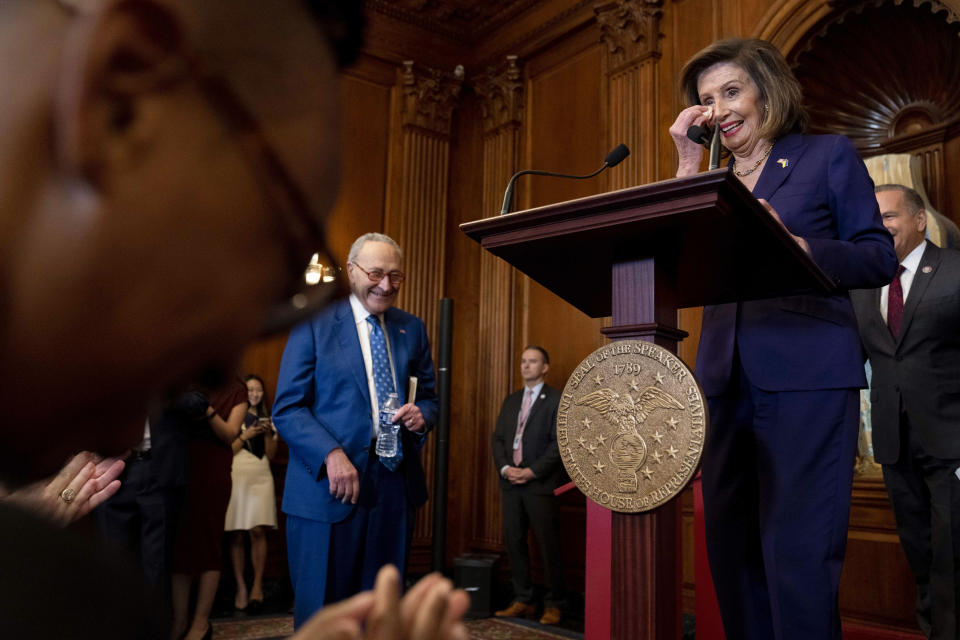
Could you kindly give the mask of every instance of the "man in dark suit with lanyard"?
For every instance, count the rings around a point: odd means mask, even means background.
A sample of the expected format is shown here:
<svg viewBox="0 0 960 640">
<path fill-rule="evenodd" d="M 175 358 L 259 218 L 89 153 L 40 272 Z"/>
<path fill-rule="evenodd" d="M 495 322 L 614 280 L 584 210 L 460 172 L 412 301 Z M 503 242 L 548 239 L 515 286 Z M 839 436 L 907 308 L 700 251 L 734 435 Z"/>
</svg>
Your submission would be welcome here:
<svg viewBox="0 0 960 640">
<path fill-rule="evenodd" d="M 960 583 L 960 477 L 960 332 L 960 253 L 939 248 L 925 240 L 926 219 L 923 200 L 913 189 L 900 185 L 881 185 L 875 189 L 883 220 L 892 235 L 900 266 L 894 282 L 880 289 L 851 291 L 863 344 L 872 367 L 871 394 L 874 456 L 882 466 L 885 483 L 893 506 L 902 546 L 917 582 L 917 620 L 926 637 L 936 640 L 955 640 L 958 636 L 957 614 Z"/>
<path fill-rule="evenodd" d="M 521 354 L 521 373 L 525 387 L 504 399 L 492 441 L 494 461 L 501 480 L 505 542 L 511 567 L 515 601 L 508 607 L 495 613 L 499 617 L 532 617 L 534 613 L 532 584 L 530 580 L 527 534 L 531 525 L 539 542 L 547 573 L 547 589 L 544 612 L 540 620 L 541 624 L 556 624 L 561 621 L 564 596 L 562 554 L 558 505 L 553 492 L 565 478 L 557 444 L 555 424 L 561 393 L 545 384 L 544 377 L 549 368 L 549 356 L 541 346 L 528 346 Z"/>
</svg>

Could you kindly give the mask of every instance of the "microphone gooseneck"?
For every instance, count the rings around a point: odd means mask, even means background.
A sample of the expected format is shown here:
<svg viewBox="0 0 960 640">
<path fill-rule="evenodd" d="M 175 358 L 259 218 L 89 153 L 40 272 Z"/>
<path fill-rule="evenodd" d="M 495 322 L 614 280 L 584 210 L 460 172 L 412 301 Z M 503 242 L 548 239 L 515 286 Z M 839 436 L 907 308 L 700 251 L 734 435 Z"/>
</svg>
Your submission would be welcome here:
<svg viewBox="0 0 960 640">
<path fill-rule="evenodd" d="M 517 179 L 523 175 L 537 175 L 575 179 L 587 179 L 597 175 L 606 169 L 615 166 L 624 160 L 630 153 L 630 149 L 622 143 L 608 153 L 601 167 L 592 173 L 585 175 L 574 175 L 557 173 L 537 170 L 523 170 L 516 173 L 512 176 L 506 188 L 502 207 L 500 215 L 504 215 L 510 212 L 514 188 Z"/>
<path fill-rule="evenodd" d="M 721 151 L 720 134 L 720 126 L 715 126 L 710 144 L 709 161 L 709 170 L 713 170 L 719 168 Z"/>
</svg>

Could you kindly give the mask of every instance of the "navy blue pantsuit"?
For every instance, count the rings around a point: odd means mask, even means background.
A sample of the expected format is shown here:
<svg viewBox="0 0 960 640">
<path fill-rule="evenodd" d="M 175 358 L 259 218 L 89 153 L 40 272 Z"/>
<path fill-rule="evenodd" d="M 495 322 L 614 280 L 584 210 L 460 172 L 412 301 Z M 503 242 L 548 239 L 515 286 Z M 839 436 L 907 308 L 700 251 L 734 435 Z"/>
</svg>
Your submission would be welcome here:
<svg viewBox="0 0 960 640">
<path fill-rule="evenodd" d="M 752 384 L 741 369 L 725 395 L 708 397 L 712 428 L 705 449 L 702 470 L 708 555 L 728 638 L 747 640 L 774 638 L 840 638 L 840 623 L 836 599 L 844 555 L 849 514 L 849 498 L 858 433 L 859 391 L 855 389 L 781 392 L 765 392 Z"/>
<path fill-rule="evenodd" d="M 752 194 L 769 201 L 789 231 L 807 241 L 812 259 L 836 286 L 836 293 L 799 295 L 705 307 L 695 373 L 709 401 L 710 423 L 703 460 L 703 488 L 708 554 L 727 638 L 734 640 L 839 640 L 838 586 L 844 553 L 858 422 L 858 390 L 866 384 L 857 326 L 847 289 L 883 285 L 891 280 L 898 266 L 891 236 L 882 225 L 872 183 L 852 144 L 841 136 L 807 136 L 791 134 L 776 142 Z"/>
</svg>

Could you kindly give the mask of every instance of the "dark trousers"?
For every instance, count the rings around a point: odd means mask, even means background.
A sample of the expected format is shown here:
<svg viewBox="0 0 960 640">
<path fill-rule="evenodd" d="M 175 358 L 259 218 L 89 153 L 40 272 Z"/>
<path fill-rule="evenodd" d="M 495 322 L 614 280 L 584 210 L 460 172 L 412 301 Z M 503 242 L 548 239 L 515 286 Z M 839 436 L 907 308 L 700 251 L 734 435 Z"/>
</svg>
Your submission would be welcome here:
<svg viewBox="0 0 960 640">
<path fill-rule="evenodd" d="M 408 508 L 405 485 L 400 471 L 390 472 L 374 455 L 363 477 L 357 506 L 345 520 L 335 523 L 323 522 L 287 515 L 288 560 L 295 594 L 294 623 L 297 629 L 324 605 L 336 602 L 373 587 L 377 572 L 387 564 L 395 565 L 403 578 L 414 521 L 413 513 Z"/>
<path fill-rule="evenodd" d="M 152 468 L 153 460 L 130 458 L 120 478 L 121 486 L 117 493 L 96 509 L 95 513 L 99 529 L 103 538 L 126 551 L 140 566 L 145 580 L 156 589 L 166 603 L 169 597 L 171 561 L 179 514 L 183 503 L 183 488 L 160 487 Z"/>
<path fill-rule="evenodd" d="M 727 638 L 738 640 L 840 640 L 838 589 L 846 543 L 855 450 L 858 433 L 859 393 L 854 389 L 784 392 L 766 392 L 752 385 L 738 363 L 732 381 L 724 395 L 709 398 L 710 424 L 702 464 L 705 517 L 708 556 Z"/>
<path fill-rule="evenodd" d="M 502 491 L 503 518 L 505 531 L 505 544 L 511 569 L 515 600 L 529 604 L 533 602 L 533 587 L 530 577 L 530 562 L 528 544 L 528 531 L 532 527 L 540 547 L 541 553 L 546 566 L 547 592 L 544 599 L 546 606 L 562 607 L 565 599 L 565 592 L 563 576 L 562 547 L 560 541 L 561 531 L 557 499 L 551 494 L 536 494 L 519 487 L 510 487 Z"/>
<path fill-rule="evenodd" d="M 883 465 L 883 476 L 892 503 L 901 544 L 917 583 L 917 619 L 922 632 L 932 640 L 956 640 L 960 638 L 957 620 L 960 591 L 960 480 L 955 476 L 960 460 L 938 458 L 928 453 L 910 428 L 907 414 L 901 414 L 901 456 L 895 464 Z"/>
</svg>

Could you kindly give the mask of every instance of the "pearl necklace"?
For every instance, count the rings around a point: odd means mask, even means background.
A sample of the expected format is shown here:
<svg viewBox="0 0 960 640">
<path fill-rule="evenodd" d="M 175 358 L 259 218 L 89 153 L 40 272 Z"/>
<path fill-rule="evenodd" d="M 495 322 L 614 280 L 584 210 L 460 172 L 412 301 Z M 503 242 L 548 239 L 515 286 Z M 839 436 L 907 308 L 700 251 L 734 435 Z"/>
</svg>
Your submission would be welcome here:
<svg viewBox="0 0 960 640">
<path fill-rule="evenodd" d="M 761 158 L 749 169 L 742 172 L 734 169 L 734 173 L 739 177 L 745 177 L 755 172 L 769 155 L 772 150 L 772 144 L 771 144 Z M 736 160 L 734 160 L 735 165 Z"/>
</svg>

